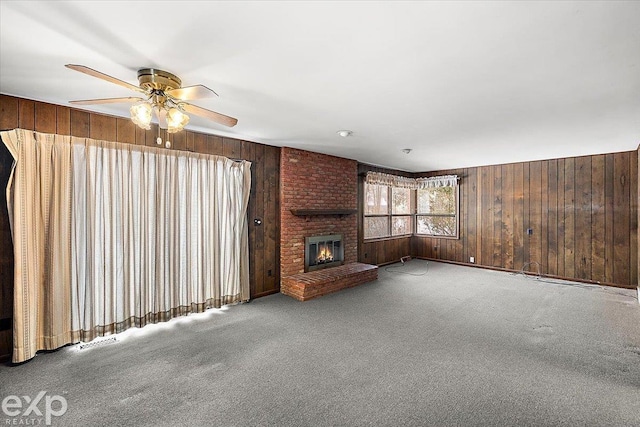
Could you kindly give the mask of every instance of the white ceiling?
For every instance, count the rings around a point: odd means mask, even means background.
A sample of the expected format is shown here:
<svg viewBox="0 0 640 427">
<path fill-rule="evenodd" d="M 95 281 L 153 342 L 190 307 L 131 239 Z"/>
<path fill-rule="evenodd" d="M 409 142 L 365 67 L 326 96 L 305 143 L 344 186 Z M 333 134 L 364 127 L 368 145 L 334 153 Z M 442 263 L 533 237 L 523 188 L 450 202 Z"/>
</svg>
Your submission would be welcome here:
<svg viewBox="0 0 640 427">
<path fill-rule="evenodd" d="M 70 100 L 136 95 L 120 87 L 65 68 L 66 63 L 81 64 L 137 85 L 136 71 L 144 66 L 164 69 L 180 76 L 184 85 L 203 84 L 215 90 L 221 97 L 193 103 L 238 118 L 238 125 L 230 129 L 193 116 L 188 129 L 274 145 L 294 147 L 409 171 L 422 171 L 632 150 L 640 143 L 640 2 L 521 2 L 339 2 L 73 1 L 1 1 L 0 6 L 0 93 L 64 105 Z M 90 108 L 94 111 L 128 117 L 128 104 Z M 353 136 L 344 139 L 335 133 L 342 129 L 353 130 Z"/>
</svg>

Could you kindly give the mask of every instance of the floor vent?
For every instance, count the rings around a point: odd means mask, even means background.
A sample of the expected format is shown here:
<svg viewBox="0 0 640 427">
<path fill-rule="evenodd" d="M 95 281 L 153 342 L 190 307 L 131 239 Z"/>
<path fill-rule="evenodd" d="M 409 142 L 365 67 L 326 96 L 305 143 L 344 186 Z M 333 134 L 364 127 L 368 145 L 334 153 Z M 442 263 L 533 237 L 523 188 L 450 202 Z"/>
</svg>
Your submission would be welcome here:
<svg viewBox="0 0 640 427">
<path fill-rule="evenodd" d="M 96 340 L 88 343 L 85 343 L 78 345 L 78 350 L 83 350 L 96 347 L 114 343 L 117 342 L 116 336 L 104 339 L 100 340 Z"/>
</svg>

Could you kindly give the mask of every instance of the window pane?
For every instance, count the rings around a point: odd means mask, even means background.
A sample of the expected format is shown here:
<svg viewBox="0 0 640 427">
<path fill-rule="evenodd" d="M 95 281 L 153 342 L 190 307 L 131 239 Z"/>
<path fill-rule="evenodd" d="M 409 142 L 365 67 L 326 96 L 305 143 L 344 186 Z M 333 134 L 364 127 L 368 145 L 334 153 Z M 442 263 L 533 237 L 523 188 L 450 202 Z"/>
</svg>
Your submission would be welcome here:
<svg viewBox="0 0 640 427">
<path fill-rule="evenodd" d="M 382 185 L 373 185 L 365 183 L 365 214 L 389 214 L 388 201 L 388 193 L 389 187 Z"/>
<path fill-rule="evenodd" d="M 444 236 L 456 236 L 456 217 L 430 216 L 416 216 L 417 226 L 417 234 L 441 235 Z"/>
<path fill-rule="evenodd" d="M 401 235 L 412 234 L 412 225 L 411 216 L 393 216 L 392 219 L 392 235 L 396 236 Z"/>
<path fill-rule="evenodd" d="M 411 214 L 411 189 L 406 188 L 402 188 L 392 187 L 392 214 Z"/>
<path fill-rule="evenodd" d="M 389 235 L 389 217 L 364 217 L 364 238 L 368 239 L 386 237 L 390 236 Z"/>
<path fill-rule="evenodd" d="M 456 214 L 456 194 L 455 187 L 439 187 L 435 188 L 419 189 L 417 198 L 418 200 L 418 213 L 447 214 Z"/>
</svg>

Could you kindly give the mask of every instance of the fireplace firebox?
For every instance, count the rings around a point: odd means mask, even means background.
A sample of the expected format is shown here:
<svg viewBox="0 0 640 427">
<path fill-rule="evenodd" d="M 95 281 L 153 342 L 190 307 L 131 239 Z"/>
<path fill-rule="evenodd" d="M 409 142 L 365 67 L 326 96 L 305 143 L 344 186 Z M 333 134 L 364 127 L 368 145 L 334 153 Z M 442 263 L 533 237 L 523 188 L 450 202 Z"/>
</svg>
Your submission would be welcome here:
<svg viewBox="0 0 640 427">
<path fill-rule="evenodd" d="M 305 238 L 305 272 L 342 265 L 344 262 L 344 257 L 343 234 L 334 234 L 336 235 L 313 236 Z"/>
</svg>

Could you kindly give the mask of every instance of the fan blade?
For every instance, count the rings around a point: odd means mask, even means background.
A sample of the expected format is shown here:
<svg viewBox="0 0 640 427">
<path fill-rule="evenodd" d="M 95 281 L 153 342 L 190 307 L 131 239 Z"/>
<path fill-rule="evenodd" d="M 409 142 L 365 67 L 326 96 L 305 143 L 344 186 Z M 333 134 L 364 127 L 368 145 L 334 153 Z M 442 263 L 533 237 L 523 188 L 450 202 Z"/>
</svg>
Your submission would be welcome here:
<svg viewBox="0 0 640 427">
<path fill-rule="evenodd" d="M 139 101 L 144 101 L 144 98 L 134 97 L 123 97 L 119 98 L 114 98 L 96 99 L 82 100 L 68 101 L 72 104 L 81 105 L 104 104 L 117 103 L 136 102 Z"/>
<path fill-rule="evenodd" d="M 65 66 L 70 69 L 104 80 L 141 93 L 147 93 L 144 89 L 113 77 L 90 68 L 85 66 L 73 64 L 66 64 Z"/>
<path fill-rule="evenodd" d="M 234 127 L 237 123 L 237 119 L 228 116 L 187 103 L 180 103 L 179 106 L 183 108 L 186 112 L 194 114 L 211 120 L 229 127 Z"/>
<path fill-rule="evenodd" d="M 192 85 L 194 86 L 189 86 L 171 90 L 164 92 L 170 96 L 182 100 L 189 100 L 207 98 L 219 95 L 216 92 L 209 88 L 205 86 L 201 85 Z"/>
</svg>

